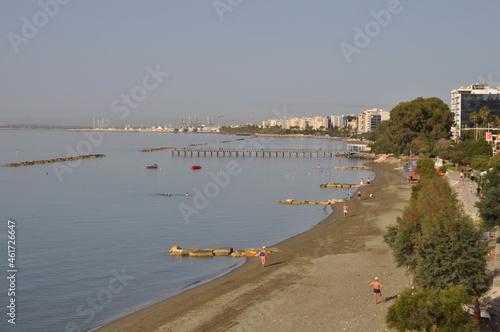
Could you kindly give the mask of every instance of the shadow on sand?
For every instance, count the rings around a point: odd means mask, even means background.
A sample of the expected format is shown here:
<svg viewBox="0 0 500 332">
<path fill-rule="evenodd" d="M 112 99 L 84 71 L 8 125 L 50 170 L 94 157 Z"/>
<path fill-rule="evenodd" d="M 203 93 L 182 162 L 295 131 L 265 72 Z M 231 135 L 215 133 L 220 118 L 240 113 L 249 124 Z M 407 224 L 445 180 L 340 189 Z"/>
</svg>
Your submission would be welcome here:
<svg viewBox="0 0 500 332">
<path fill-rule="evenodd" d="M 265 265 L 265 267 L 268 267 L 281 264 L 285 263 L 287 261 L 279 261 L 281 262 L 277 262 Z"/>
</svg>

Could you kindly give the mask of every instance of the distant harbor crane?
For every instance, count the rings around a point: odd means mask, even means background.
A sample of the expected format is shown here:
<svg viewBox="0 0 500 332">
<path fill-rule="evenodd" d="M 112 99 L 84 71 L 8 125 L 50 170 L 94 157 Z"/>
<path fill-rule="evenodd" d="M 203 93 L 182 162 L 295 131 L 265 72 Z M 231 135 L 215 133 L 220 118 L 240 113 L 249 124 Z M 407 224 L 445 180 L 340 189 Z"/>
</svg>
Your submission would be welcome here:
<svg viewBox="0 0 500 332">
<path fill-rule="evenodd" d="M 217 117 L 218 121 L 218 128 L 221 128 L 221 122 L 220 118 L 225 116 L 221 115 L 214 115 Z"/>
</svg>

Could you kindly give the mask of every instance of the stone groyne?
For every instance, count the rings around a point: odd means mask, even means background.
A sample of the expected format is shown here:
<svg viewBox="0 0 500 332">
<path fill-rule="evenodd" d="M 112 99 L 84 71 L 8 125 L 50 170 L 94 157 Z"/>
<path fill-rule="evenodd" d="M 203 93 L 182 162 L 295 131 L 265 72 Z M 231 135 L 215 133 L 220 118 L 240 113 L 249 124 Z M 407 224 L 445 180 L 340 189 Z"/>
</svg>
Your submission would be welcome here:
<svg viewBox="0 0 500 332">
<path fill-rule="evenodd" d="M 47 160 L 29 161 L 22 162 L 18 163 L 13 163 L 1 165 L 5 167 L 10 167 L 27 166 L 32 165 L 45 164 L 59 162 L 63 162 L 76 160 L 81 159 L 86 159 L 101 158 L 106 156 L 102 154 L 91 154 L 89 155 L 83 155 L 71 157 L 59 158 L 51 159 Z"/>
<path fill-rule="evenodd" d="M 367 170 L 371 168 L 367 166 L 354 166 L 352 167 L 344 166 L 342 167 L 334 167 L 335 170 Z"/>
<path fill-rule="evenodd" d="M 158 148 L 153 148 L 140 150 L 140 152 L 151 152 L 164 150 L 171 149 L 175 149 L 175 147 L 160 147 Z"/>
<path fill-rule="evenodd" d="M 354 188 L 359 187 L 362 185 L 351 184 L 333 183 L 323 183 L 319 185 L 321 186 L 319 187 L 326 188 Z"/>
<path fill-rule="evenodd" d="M 169 250 L 170 256 L 178 256 L 201 257 L 208 257 L 208 258 L 216 256 L 228 256 L 236 258 L 258 256 L 261 249 L 253 248 L 243 249 L 239 249 L 235 251 L 231 247 L 227 247 L 215 249 L 211 248 L 201 250 L 197 248 L 193 248 L 188 250 L 180 247 L 179 245 L 175 245 Z M 270 253 L 282 252 L 277 248 L 271 247 L 265 249 Z"/>
<path fill-rule="evenodd" d="M 305 205 L 319 205 L 326 206 L 331 205 L 336 203 L 345 202 L 345 200 L 341 199 L 334 199 L 318 201 L 309 201 L 307 200 L 301 201 L 293 199 L 288 199 L 281 201 L 277 201 L 276 204 L 283 204 L 300 205 L 304 204 Z"/>
</svg>

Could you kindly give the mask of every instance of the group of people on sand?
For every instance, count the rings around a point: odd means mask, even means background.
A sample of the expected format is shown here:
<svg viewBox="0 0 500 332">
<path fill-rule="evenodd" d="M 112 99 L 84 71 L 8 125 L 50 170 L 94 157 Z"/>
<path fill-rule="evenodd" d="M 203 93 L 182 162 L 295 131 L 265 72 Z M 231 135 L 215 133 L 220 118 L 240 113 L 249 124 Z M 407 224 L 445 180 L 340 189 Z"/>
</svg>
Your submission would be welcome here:
<svg viewBox="0 0 500 332">
<path fill-rule="evenodd" d="M 349 207 L 348 206 L 346 201 L 343 206 L 343 216 L 346 217 L 348 212 Z M 357 198 L 359 200 L 361 200 L 361 196 L 362 194 L 360 189 L 359 188 L 356 192 Z M 350 190 L 348 193 L 348 199 L 346 200 L 350 200 L 353 196 L 353 195 Z M 360 186 L 364 186 L 364 180 L 362 177 L 360 180 Z M 368 178 L 367 179 L 366 185 L 370 185 L 372 179 Z"/>
<path fill-rule="evenodd" d="M 364 180 L 362 177 L 360 180 L 360 186 L 364 186 L 365 184 Z M 366 181 L 366 185 L 370 185 L 371 181 L 372 180 L 368 177 Z"/>
<path fill-rule="evenodd" d="M 373 281 L 368 286 L 373 289 L 374 300 L 375 304 L 378 304 L 378 299 L 379 297 L 382 303 L 386 303 L 386 301 L 382 294 L 382 289 L 384 288 L 383 284 L 379 280 L 376 276 Z M 269 256 L 269 252 L 264 245 L 258 255 L 261 259 L 261 266 L 265 268 L 266 261 Z M 349 208 L 346 201 L 343 206 L 343 216 L 346 217 L 348 213 Z M 361 192 L 358 188 L 357 193 L 358 200 L 362 199 L 361 198 Z M 349 190 L 348 196 L 348 200 L 352 199 L 352 194 Z M 371 181 L 370 178 L 367 178 L 367 185 L 369 185 Z M 360 182 L 361 185 L 365 185 L 363 179 L 361 179 Z M 319 164 L 318 167 L 319 169 Z"/>
</svg>

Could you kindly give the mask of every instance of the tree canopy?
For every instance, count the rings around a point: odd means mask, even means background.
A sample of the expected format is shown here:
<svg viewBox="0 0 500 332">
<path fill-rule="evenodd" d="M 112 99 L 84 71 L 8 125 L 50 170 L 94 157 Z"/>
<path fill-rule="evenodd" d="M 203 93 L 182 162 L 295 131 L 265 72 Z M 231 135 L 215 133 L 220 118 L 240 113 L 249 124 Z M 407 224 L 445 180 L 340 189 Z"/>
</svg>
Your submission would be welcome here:
<svg viewBox="0 0 500 332">
<path fill-rule="evenodd" d="M 396 308 L 390 310 L 386 318 L 388 323 L 400 330 L 413 329 L 428 331 L 434 329 L 454 331 L 453 318 L 446 315 L 454 313 L 443 314 L 446 319 L 438 318 L 436 311 L 442 302 L 441 293 L 455 287 L 462 287 L 470 297 L 475 299 L 475 318 L 479 317 L 479 305 L 477 299 L 488 290 L 488 279 L 484 257 L 487 252 L 487 245 L 479 228 L 475 226 L 472 220 L 462 209 L 446 178 L 436 175 L 432 161 L 427 157 L 422 157 L 419 161 L 417 169 L 420 168 L 421 179 L 412 188 L 412 193 L 409 203 L 395 225 L 389 227 L 384 238 L 391 248 L 397 265 L 406 267 L 409 273 L 413 274 L 415 284 L 420 292 L 422 288 L 422 300 L 417 296 L 409 296 L 407 304 L 396 304 Z M 412 313 L 403 308 L 420 308 Z M 491 183 L 500 182 L 500 178 L 497 174 L 497 180 Z"/>
<path fill-rule="evenodd" d="M 411 101 L 400 103 L 391 110 L 390 114 L 390 118 L 384 126 L 384 130 L 380 135 L 377 146 L 377 152 L 384 153 L 408 153 L 411 147 L 418 149 L 428 145 L 433 145 L 434 142 L 442 138 L 448 138 L 453 121 L 453 114 L 445 103 L 440 99 L 435 97 L 425 98 L 420 97 Z"/>
<path fill-rule="evenodd" d="M 490 229 L 500 224 L 500 159 L 495 159 L 492 164 L 492 166 L 487 172 L 484 183 L 481 200 L 476 203 L 480 216 L 483 221 L 483 225 L 485 229 Z"/>
<path fill-rule="evenodd" d="M 474 325 L 466 313 L 462 308 L 463 304 L 470 303 L 470 297 L 467 292 L 463 287 L 458 286 L 442 290 L 430 290 L 422 288 L 417 290 L 411 289 L 407 289 L 402 292 L 395 303 L 388 310 L 386 317 L 386 322 L 389 328 L 394 328 L 400 331 L 454 331 L 474 331 Z"/>
</svg>

